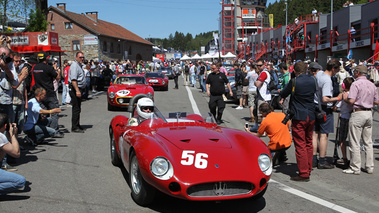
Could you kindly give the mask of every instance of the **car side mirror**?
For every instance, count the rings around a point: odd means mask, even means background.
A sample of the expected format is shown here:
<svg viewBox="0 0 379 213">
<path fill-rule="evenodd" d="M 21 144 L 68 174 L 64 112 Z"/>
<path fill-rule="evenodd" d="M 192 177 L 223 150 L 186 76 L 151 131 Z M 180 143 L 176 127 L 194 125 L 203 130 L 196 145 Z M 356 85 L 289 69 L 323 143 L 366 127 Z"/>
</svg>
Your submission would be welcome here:
<svg viewBox="0 0 379 213">
<path fill-rule="evenodd" d="M 113 83 L 111 81 L 110 86 L 113 86 Z"/>
</svg>

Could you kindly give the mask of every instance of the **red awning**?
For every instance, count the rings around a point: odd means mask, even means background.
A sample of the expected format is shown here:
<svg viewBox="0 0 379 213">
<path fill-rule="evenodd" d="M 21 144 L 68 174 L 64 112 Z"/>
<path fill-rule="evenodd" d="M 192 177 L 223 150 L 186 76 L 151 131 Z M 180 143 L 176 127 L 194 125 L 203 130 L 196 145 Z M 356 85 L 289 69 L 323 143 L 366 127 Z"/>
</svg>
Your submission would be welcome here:
<svg viewBox="0 0 379 213">
<path fill-rule="evenodd" d="M 62 48 L 58 46 L 52 46 L 48 45 L 44 46 L 40 45 L 41 46 L 11 46 L 11 49 L 14 51 L 21 53 L 34 53 L 43 51 L 48 52 L 66 52 L 60 49 Z"/>
</svg>

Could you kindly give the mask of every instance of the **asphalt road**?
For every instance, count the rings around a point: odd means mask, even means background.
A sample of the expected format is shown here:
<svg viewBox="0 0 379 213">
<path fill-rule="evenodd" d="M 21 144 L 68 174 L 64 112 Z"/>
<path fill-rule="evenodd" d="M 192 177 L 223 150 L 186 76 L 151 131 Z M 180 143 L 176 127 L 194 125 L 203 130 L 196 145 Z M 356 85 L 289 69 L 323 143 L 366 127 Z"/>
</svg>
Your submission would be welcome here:
<svg viewBox="0 0 379 213">
<path fill-rule="evenodd" d="M 377 212 L 379 208 L 379 199 L 377 194 L 379 190 L 379 152 L 378 148 L 374 148 L 376 166 L 373 174 L 347 175 L 342 173 L 342 169 L 321 170 L 315 169 L 312 173 L 310 182 L 302 183 L 290 181 L 290 176 L 296 175 L 297 168 L 294 147 L 290 148 L 287 152 L 289 159 L 286 163 L 274 168 L 268 190 L 263 198 L 255 201 L 250 199 L 219 202 L 191 202 L 175 199 L 161 195 L 155 204 L 147 208 L 138 206 L 131 198 L 127 172 L 123 169 L 112 166 L 110 159 L 110 151 L 108 131 L 109 122 L 117 114 L 129 114 L 123 111 L 107 112 L 106 92 L 102 92 L 82 104 L 81 124 L 88 129 L 84 134 L 76 133 L 67 133 L 63 139 L 49 139 L 47 144 L 35 147 L 25 146 L 26 150 L 22 152 L 21 158 L 16 161 L 17 173 L 25 176 L 28 182 L 25 191 L 10 194 L 6 196 L 0 196 L 0 213 L 31 212 L 159 212 L 309 212 Z M 161 112 L 176 111 L 199 112 L 204 116 L 209 112 L 207 103 L 208 98 L 196 88 L 184 86 L 182 77 L 180 80 L 179 90 L 173 90 L 174 82 L 170 80 L 169 91 L 156 91 L 155 96 L 155 103 Z M 248 109 L 235 110 L 236 104 L 228 103 L 223 117 L 224 121 L 223 126 L 242 130 L 245 123 L 249 118 Z M 70 130 L 71 108 L 63 107 L 59 123 Z M 335 134 L 331 134 L 329 138 L 328 152 L 329 160 L 332 161 Z M 376 113 L 374 119 L 374 139 L 379 137 L 379 113 Z M 264 141 L 268 141 L 267 136 Z"/>
</svg>

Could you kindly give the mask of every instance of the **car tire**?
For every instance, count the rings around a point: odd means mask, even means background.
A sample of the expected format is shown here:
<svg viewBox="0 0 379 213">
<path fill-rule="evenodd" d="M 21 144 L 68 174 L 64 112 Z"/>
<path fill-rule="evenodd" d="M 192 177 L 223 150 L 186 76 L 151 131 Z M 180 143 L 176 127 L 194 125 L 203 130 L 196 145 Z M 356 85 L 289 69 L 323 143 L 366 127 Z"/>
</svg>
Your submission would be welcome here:
<svg viewBox="0 0 379 213">
<path fill-rule="evenodd" d="M 152 203 L 155 197 L 156 191 L 156 190 L 145 181 L 142 176 L 140 170 L 137 157 L 135 153 L 136 152 L 132 152 L 130 156 L 129 182 L 131 189 L 131 194 L 133 199 L 138 205 L 142 206 L 146 206 Z"/>
<path fill-rule="evenodd" d="M 107 106 L 108 111 L 114 111 L 115 109 L 114 105 L 113 107 L 109 102 L 108 104 L 108 108 Z"/>
<path fill-rule="evenodd" d="M 262 198 L 266 191 L 268 187 L 268 185 L 266 185 L 266 186 L 263 190 L 253 197 L 253 200 L 257 200 L 261 198 Z"/>
<path fill-rule="evenodd" d="M 164 91 L 168 91 L 169 88 L 167 84 L 167 87 L 165 87 Z"/>
<path fill-rule="evenodd" d="M 113 165 L 118 167 L 121 166 L 122 163 L 120 158 L 117 152 L 115 141 L 115 139 L 112 127 L 109 128 L 110 142 L 110 147 L 111 161 Z"/>
</svg>

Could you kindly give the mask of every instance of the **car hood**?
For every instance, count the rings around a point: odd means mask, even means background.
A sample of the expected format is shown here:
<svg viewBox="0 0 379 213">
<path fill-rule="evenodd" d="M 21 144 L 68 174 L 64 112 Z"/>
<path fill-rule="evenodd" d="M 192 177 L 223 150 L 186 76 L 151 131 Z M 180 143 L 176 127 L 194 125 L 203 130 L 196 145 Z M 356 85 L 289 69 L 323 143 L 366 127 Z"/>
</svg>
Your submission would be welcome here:
<svg viewBox="0 0 379 213">
<path fill-rule="evenodd" d="M 115 92 L 122 90 L 129 90 L 131 93 L 133 90 L 133 93 L 138 93 L 143 92 L 144 94 L 146 90 L 147 92 L 148 86 L 148 85 L 135 84 L 131 84 L 129 85 L 114 85 L 113 87 Z"/>
<path fill-rule="evenodd" d="M 182 150 L 190 149 L 195 147 L 198 148 L 220 148 L 229 149 L 232 147 L 228 139 L 224 136 L 222 131 L 218 128 L 214 129 L 215 128 L 199 127 L 171 127 L 167 128 L 161 128 L 157 130 L 157 134 L 164 138 L 177 147 Z"/>
</svg>

